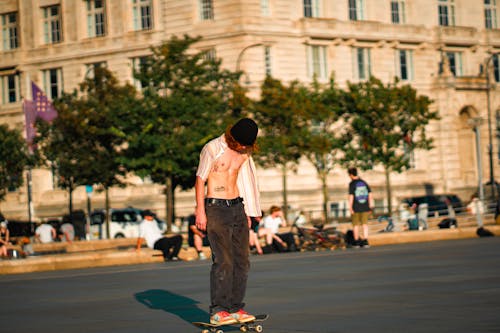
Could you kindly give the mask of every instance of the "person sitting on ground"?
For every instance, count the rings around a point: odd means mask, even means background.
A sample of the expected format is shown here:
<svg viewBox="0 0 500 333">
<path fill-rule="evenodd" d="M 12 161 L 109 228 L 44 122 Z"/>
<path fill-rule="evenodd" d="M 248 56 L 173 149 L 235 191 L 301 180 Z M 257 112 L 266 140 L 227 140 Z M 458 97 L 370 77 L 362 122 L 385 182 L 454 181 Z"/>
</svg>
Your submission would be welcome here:
<svg viewBox="0 0 500 333">
<path fill-rule="evenodd" d="M 53 242 L 56 238 L 57 237 L 55 228 L 50 224 L 48 223 L 42 223 L 36 228 L 35 233 L 35 239 L 41 243 L 49 243 Z"/>
<path fill-rule="evenodd" d="M 277 225 L 275 229 L 273 222 L 269 221 L 266 223 L 273 224 L 273 227 L 266 227 L 264 221 L 259 217 L 260 223 L 254 228 L 256 235 L 257 239 L 261 238 L 265 239 L 266 246 L 275 247 L 279 247 L 282 251 L 286 247 L 286 243 L 277 235 L 278 230 L 280 225 L 282 225 L 282 220 L 277 220 L 275 224 Z M 274 243 L 277 246 L 273 246 Z M 261 214 L 264 216 L 264 213 Z"/>
<path fill-rule="evenodd" d="M 296 216 L 294 220 L 294 225 L 298 227 L 304 227 L 307 221 L 303 211 L 299 211 L 299 212 Z"/>
<path fill-rule="evenodd" d="M 195 248 L 198 254 L 198 260 L 206 260 L 207 258 L 203 251 L 203 247 L 210 246 L 210 244 L 206 232 L 199 230 L 196 226 L 196 218 L 194 214 L 193 214 L 188 217 L 188 245 Z"/>
<path fill-rule="evenodd" d="M 152 212 L 146 209 L 142 214 L 144 218 L 139 227 L 140 231 L 137 241 L 136 250 L 140 252 L 143 238 L 145 239 L 148 247 L 153 249 L 162 251 L 163 255 L 165 261 L 174 261 L 178 260 L 178 254 L 182 245 L 182 236 L 178 235 L 167 237 L 162 234 L 159 228 Z"/>
<path fill-rule="evenodd" d="M 279 228 L 288 226 L 282 212 L 281 208 L 273 205 L 270 209 L 270 214 L 264 217 L 262 221 L 262 226 L 269 229 L 272 233 L 272 241 L 273 247 L 277 252 L 292 251 L 296 251 L 296 246 L 294 237 L 293 233 L 289 232 L 285 233 L 279 233 Z"/>
<path fill-rule="evenodd" d="M 61 224 L 60 228 L 61 236 L 60 234 L 61 240 L 61 241 L 70 242 L 70 243 L 74 240 L 75 236 L 75 230 L 72 224 L 68 222 Z"/>
<path fill-rule="evenodd" d="M 7 227 L 7 222 L 3 220 L 0 224 L 0 256 L 3 257 L 7 257 L 8 255 L 8 251 L 7 246 L 11 244 L 10 241 L 10 235 L 9 231 Z"/>
<path fill-rule="evenodd" d="M 259 226 L 261 219 L 261 217 L 251 217 L 251 226 L 249 229 L 249 242 L 250 248 L 252 251 L 255 247 L 255 251 L 260 255 L 264 254 L 263 250 L 260 243 L 258 233 Z"/>
</svg>

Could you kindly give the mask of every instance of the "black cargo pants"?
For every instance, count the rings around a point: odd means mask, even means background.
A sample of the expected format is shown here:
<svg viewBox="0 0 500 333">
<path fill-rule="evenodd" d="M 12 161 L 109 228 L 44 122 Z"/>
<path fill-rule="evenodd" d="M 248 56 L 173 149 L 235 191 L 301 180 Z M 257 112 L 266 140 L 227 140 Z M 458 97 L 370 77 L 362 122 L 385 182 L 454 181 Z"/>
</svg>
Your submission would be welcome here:
<svg viewBox="0 0 500 333">
<path fill-rule="evenodd" d="M 243 301 L 245 294 L 248 274 L 250 266 L 249 257 L 249 229 L 243 203 L 241 199 L 236 203 L 225 200 L 213 199 L 205 202 L 205 209 L 207 217 L 207 233 L 211 248 L 213 261 L 210 278 L 210 289 L 211 299 L 210 314 L 212 315 L 220 311 L 235 312 L 244 307 Z"/>
</svg>

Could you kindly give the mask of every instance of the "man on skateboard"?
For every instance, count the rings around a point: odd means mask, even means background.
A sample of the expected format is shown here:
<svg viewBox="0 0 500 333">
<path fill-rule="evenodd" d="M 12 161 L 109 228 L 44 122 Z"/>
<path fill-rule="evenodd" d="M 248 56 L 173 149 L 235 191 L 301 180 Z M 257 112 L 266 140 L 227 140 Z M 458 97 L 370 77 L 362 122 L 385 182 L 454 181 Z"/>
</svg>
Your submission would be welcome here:
<svg viewBox="0 0 500 333">
<path fill-rule="evenodd" d="M 261 216 L 260 200 L 254 163 L 251 154 L 256 147 L 256 139 L 258 131 L 257 123 L 248 118 L 242 118 L 221 136 L 208 142 L 201 151 L 195 186 L 196 198 L 196 226 L 201 230 L 206 230 L 213 256 L 213 261 L 210 277 L 210 323 L 218 325 L 227 325 L 254 321 L 256 317 L 244 311 L 244 299 L 249 268 L 249 235 L 250 217 L 256 217 Z M 205 194 L 205 183 L 207 187 Z"/>
</svg>

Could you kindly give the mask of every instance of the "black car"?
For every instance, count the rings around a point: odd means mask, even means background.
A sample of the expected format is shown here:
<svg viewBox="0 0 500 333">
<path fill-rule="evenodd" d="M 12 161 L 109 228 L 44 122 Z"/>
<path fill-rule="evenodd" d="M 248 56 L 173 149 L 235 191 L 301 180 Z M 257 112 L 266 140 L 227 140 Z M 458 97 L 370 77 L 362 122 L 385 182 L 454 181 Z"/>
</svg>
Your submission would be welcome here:
<svg viewBox="0 0 500 333">
<path fill-rule="evenodd" d="M 448 215 L 448 206 L 447 202 L 449 201 L 457 214 L 459 214 L 466 211 L 466 207 L 463 206 L 462 202 L 458 196 L 454 194 L 442 194 L 438 195 L 430 195 L 416 196 L 402 199 L 402 202 L 407 204 L 411 207 L 414 203 L 418 206 L 425 202 L 428 206 L 428 217 L 434 217 L 436 214 L 440 216 Z"/>
</svg>

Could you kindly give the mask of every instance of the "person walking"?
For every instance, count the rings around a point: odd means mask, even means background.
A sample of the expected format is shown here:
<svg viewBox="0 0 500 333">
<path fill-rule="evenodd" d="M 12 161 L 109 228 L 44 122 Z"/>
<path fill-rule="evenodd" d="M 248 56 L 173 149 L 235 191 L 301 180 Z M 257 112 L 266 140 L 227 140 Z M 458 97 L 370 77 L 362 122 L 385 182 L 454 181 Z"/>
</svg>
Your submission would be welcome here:
<svg viewBox="0 0 500 333">
<path fill-rule="evenodd" d="M 165 261 L 178 260 L 178 254 L 182 245 L 183 240 L 181 235 L 177 235 L 169 237 L 163 235 L 159 228 L 152 212 L 148 210 L 142 211 L 143 220 L 139 226 L 139 235 L 136 246 L 136 250 L 140 252 L 143 238 L 145 239 L 149 248 L 162 251 L 163 255 Z"/>
<path fill-rule="evenodd" d="M 256 318 L 244 310 L 244 299 L 250 265 L 249 258 L 249 230 L 251 223 L 251 217 L 261 217 L 260 198 L 256 175 L 256 167 L 250 154 L 256 149 L 256 140 L 258 132 L 258 126 L 254 121 L 248 118 L 243 118 L 236 122 L 232 127 L 228 127 L 224 134 L 206 143 L 201 152 L 199 164 L 196 175 L 195 191 L 196 195 L 196 226 L 201 230 L 206 230 L 210 244 L 213 261 L 210 276 L 210 323 L 215 324 L 221 324 L 225 325 L 252 321 Z"/>
<path fill-rule="evenodd" d="M 358 176 L 357 168 L 353 167 L 348 169 L 348 174 L 351 180 L 349 184 L 349 194 L 348 199 L 351 215 L 353 227 L 354 247 L 369 247 L 368 238 L 368 225 L 367 225 L 369 213 L 371 212 L 373 199 L 371 190 L 369 185 Z M 363 233 L 363 238 L 360 237 L 360 226 L 362 227 Z"/>
</svg>

